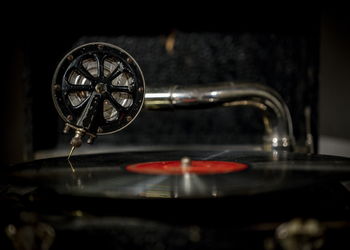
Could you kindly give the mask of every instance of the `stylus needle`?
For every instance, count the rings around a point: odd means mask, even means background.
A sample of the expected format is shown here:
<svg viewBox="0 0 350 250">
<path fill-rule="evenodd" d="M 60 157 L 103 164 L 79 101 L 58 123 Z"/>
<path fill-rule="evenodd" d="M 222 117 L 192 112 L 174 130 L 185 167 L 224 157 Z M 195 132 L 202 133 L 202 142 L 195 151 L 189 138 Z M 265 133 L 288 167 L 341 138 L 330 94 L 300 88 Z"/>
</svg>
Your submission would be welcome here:
<svg viewBox="0 0 350 250">
<path fill-rule="evenodd" d="M 72 147 L 69 154 L 67 159 L 69 160 L 75 149 L 75 146 L 72 146 Z"/>
</svg>

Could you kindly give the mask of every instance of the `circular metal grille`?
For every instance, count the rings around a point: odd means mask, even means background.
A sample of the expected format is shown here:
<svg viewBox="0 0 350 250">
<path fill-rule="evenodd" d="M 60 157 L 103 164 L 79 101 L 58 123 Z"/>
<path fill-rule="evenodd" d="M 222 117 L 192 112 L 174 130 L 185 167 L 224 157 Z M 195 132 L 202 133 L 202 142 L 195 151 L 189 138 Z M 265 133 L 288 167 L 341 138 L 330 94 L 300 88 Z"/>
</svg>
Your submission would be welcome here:
<svg viewBox="0 0 350 250">
<path fill-rule="evenodd" d="M 108 134 L 116 132 L 122 129 L 131 123 L 141 110 L 143 104 L 145 84 L 143 75 L 140 68 L 135 60 L 126 52 L 120 48 L 110 44 L 97 42 L 83 45 L 76 48 L 71 51 L 62 59 L 57 68 L 54 75 L 52 85 L 52 94 L 54 103 L 57 110 L 63 120 L 87 131 L 99 135 Z"/>
</svg>

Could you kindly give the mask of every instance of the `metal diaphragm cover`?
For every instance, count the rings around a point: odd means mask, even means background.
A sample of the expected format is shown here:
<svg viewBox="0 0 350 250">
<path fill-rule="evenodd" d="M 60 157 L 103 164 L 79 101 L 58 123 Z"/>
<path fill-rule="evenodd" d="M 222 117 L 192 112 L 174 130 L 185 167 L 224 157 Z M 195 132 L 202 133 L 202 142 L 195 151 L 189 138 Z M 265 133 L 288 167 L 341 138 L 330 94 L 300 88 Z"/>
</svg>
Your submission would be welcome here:
<svg viewBox="0 0 350 250">
<path fill-rule="evenodd" d="M 90 136 L 88 142 L 92 143 L 93 139 L 98 135 L 102 135 L 114 133 L 128 126 L 136 117 L 143 106 L 145 89 L 145 81 L 141 70 L 136 61 L 124 50 L 114 45 L 100 42 L 95 42 L 82 45 L 70 51 L 60 62 L 54 74 L 52 85 L 52 95 L 55 106 L 60 116 L 66 123 L 64 132 L 67 132 L 71 128 L 75 129 L 76 135 L 80 138 L 86 134 Z"/>
</svg>

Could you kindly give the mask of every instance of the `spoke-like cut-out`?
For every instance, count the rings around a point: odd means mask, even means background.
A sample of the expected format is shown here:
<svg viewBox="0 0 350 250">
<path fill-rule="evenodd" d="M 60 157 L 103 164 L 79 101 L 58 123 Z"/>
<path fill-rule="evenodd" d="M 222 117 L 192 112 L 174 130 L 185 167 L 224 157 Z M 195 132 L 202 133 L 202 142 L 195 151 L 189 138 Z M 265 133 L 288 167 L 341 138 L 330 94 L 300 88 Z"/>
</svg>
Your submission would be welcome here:
<svg viewBox="0 0 350 250">
<path fill-rule="evenodd" d="M 86 91 L 80 91 L 76 92 L 73 92 L 68 94 L 68 98 L 71 103 L 73 107 L 79 106 L 82 103 L 88 98 L 91 96 L 90 92 Z"/>
<path fill-rule="evenodd" d="M 80 90 L 82 91 L 75 91 L 71 92 L 68 94 L 68 98 L 72 106 L 75 107 L 79 105 L 83 102 L 88 98 L 89 98 L 91 94 L 90 92 L 85 90 Z M 68 82 L 69 84 L 77 86 L 77 88 L 80 86 L 89 86 L 91 85 L 91 81 L 90 81 L 86 78 L 75 71 L 72 71 L 69 76 L 68 78 Z"/>
<path fill-rule="evenodd" d="M 119 118 L 119 113 L 112 105 L 109 100 L 105 99 L 103 103 L 103 116 L 106 121 L 113 121 Z"/>
<path fill-rule="evenodd" d="M 124 92 L 115 92 L 113 93 L 112 94 L 113 98 L 122 106 L 125 108 L 126 108 L 130 107 L 133 103 L 133 98 L 131 94 Z"/>
<path fill-rule="evenodd" d="M 97 62 L 96 58 L 89 58 L 82 61 L 83 68 L 84 67 L 93 77 L 97 77 L 99 76 L 98 61 Z"/>
<path fill-rule="evenodd" d="M 68 82 L 73 85 L 91 85 L 91 81 L 86 78 L 75 71 L 72 71 L 68 78 Z"/>
<path fill-rule="evenodd" d="M 112 80 L 112 85 L 115 86 L 123 86 L 128 87 L 129 90 L 132 90 L 134 88 L 135 82 L 133 78 L 130 73 L 126 72 L 120 73 L 117 77 Z"/>
<path fill-rule="evenodd" d="M 124 68 L 121 62 L 116 60 L 115 58 L 106 58 L 104 61 L 104 75 L 105 77 L 109 77 L 111 74 L 117 70 L 118 71 Z"/>
</svg>

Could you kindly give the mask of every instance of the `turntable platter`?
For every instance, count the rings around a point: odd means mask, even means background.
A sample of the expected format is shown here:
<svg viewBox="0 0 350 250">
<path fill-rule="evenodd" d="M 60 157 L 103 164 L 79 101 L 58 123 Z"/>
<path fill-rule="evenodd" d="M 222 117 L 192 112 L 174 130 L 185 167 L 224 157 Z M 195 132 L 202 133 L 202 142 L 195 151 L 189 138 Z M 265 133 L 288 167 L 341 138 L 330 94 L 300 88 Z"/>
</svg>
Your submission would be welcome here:
<svg viewBox="0 0 350 250">
<path fill-rule="evenodd" d="M 121 153 L 74 156 L 69 163 L 66 158 L 53 158 L 26 163 L 7 169 L 1 176 L 1 183 L 11 185 L 24 190 L 43 189 L 53 191 L 58 194 L 88 197 L 129 198 L 133 199 L 166 198 L 207 198 L 250 195 L 299 188 L 325 182 L 350 180 L 350 160 L 346 158 L 327 156 L 298 154 L 294 153 L 242 152 L 227 150 L 225 151 L 168 151 Z M 179 172 L 145 172 L 139 171 L 140 165 L 169 162 L 179 162 L 182 157 L 187 157 L 193 161 L 193 166 L 190 166 L 191 171 Z M 206 174 L 201 174 L 200 166 L 207 168 Z M 233 166 L 240 168 L 239 171 L 230 170 Z M 224 165 L 230 171 L 221 171 Z M 198 167 L 194 166 L 199 162 L 203 164 Z"/>
<path fill-rule="evenodd" d="M 235 249 L 262 249 L 267 238 L 273 239 L 280 225 L 297 217 L 318 219 L 321 228 L 328 227 L 326 238 L 331 247 L 324 249 L 335 249 L 334 245 L 348 247 L 350 194 L 344 184 L 350 180 L 350 159 L 338 157 L 289 153 L 246 152 L 240 151 L 227 150 L 223 151 L 155 151 L 73 156 L 71 162 L 74 172 L 66 158 L 54 158 L 25 163 L 2 170 L 0 182 L 2 227 L 27 229 L 32 220 L 22 226 L 18 222 L 23 216 L 23 211 L 32 211 L 41 221 L 54 228 L 57 236 L 52 249 L 94 249 L 100 247 L 102 242 L 105 249 L 155 249 L 156 244 L 162 244 L 162 249 Z M 162 171 L 148 172 L 157 165 Z M 219 169 L 225 165 L 230 171 L 225 172 Z M 146 166 L 147 171 L 132 171 L 141 169 Z M 201 168 L 208 168 L 203 174 Z"/>
</svg>

